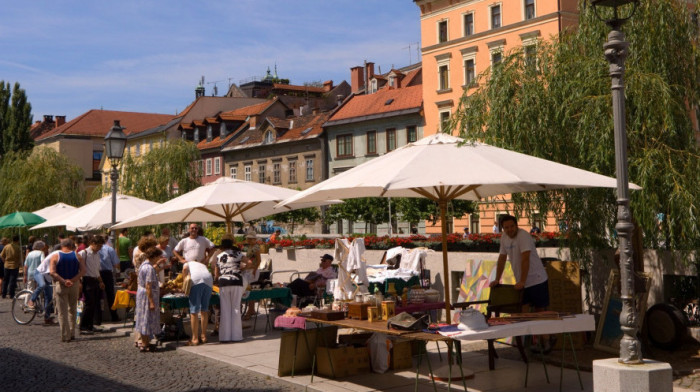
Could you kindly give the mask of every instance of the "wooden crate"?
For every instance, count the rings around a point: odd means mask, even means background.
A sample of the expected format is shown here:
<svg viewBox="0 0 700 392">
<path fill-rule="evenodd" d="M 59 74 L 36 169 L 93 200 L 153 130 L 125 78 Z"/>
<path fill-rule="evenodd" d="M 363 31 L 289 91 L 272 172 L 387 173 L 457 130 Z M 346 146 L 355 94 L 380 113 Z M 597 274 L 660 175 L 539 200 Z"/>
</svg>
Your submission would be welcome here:
<svg viewBox="0 0 700 392">
<path fill-rule="evenodd" d="M 398 370 L 401 369 L 408 369 L 413 367 L 412 345 L 410 340 L 396 340 L 391 343 L 393 344 L 390 353 L 390 369 Z"/>
<path fill-rule="evenodd" d="M 363 320 L 368 320 L 368 310 L 371 306 L 370 303 L 360 303 L 352 302 L 348 304 L 348 318 L 352 319 Z"/>
<path fill-rule="evenodd" d="M 319 347 L 316 348 L 317 368 L 318 374 L 325 377 L 334 378 L 340 378 L 360 374 L 369 373 L 370 369 L 369 356 L 369 351 L 367 347 L 358 347 L 346 346 L 344 347 L 333 347 L 335 348 Z"/>
</svg>

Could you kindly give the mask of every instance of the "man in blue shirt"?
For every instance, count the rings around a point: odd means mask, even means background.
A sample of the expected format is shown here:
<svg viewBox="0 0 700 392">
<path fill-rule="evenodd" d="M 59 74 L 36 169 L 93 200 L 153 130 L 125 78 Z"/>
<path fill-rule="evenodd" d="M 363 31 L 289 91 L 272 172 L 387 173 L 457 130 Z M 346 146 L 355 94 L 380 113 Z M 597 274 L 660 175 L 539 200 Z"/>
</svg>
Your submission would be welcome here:
<svg viewBox="0 0 700 392">
<path fill-rule="evenodd" d="M 115 298 L 115 284 L 113 270 L 119 266 L 120 262 L 119 258 L 116 253 L 115 249 L 106 243 L 105 243 L 99 251 L 100 259 L 100 275 L 105 287 L 105 305 L 110 309 L 111 317 L 111 321 L 115 322 L 120 320 L 119 319 L 117 312 L 111 308 Z M 101 325 L 103 312 L 99 310 L 95 313 L 95 325 Z"/>
</svg>

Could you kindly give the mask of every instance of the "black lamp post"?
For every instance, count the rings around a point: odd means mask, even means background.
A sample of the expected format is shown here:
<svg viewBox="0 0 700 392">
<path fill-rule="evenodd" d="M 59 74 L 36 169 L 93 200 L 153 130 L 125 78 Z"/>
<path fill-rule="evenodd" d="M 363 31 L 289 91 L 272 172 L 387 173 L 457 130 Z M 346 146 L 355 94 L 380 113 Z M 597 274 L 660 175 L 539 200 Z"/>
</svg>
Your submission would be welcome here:
<svg viewBox="0 0 700 392">
<path fill-rule="evenodd" d="M 112 195 L 112 226 L 116 225 L 116 211 L 117 189 L 117 183 L 119 175 L 118 170 L 119 165 L 124 153 L 126 142 L 126 136 L 120 124 L 119 120 L 114 120 L 114 124 L 108 133 L 105 138 L 105 153 L 110 161 L 111 170 L 110 172 L 110 176 Z M 112 245 L 116 247 L 116 240 L 113 229 L 110 234 Z"/>
<path fill-rule="evenodd" d="M 638 318 L 635 302 L 633 260 L 633 249 L 631 241 L 633 229 L 632 214 L 629 208 L 629 200 L 627 146 L 625 115 L 624 84 L 623 78 L 625 69 L 624 63 L 628 53 L 628 43 L 620 28 L 634 13 L 638 4 L 638 0 L 589 0 L 597 17 L 611 27 L 611 31 L 608 36 L 608 41 L 604 44 L 605 56 L 609 64 L 609 71 L 612 81 L 612 92 L 617 182 L 617 204 L 618 208 L 616 228 L 619 242 L 621 291 L 621 296 L 623 308 L 620 317 L 620 323 L 623 334 L 620 344 L 620 354 L 618 362 L 628 364 L 643 364 L 640 342 L 637 338 Z M 608 18 L 601 15 L 602 9 L 612 9 L 612 16 Z M 620 15 L 623 10 L 626 15 Z"/>
</svg>

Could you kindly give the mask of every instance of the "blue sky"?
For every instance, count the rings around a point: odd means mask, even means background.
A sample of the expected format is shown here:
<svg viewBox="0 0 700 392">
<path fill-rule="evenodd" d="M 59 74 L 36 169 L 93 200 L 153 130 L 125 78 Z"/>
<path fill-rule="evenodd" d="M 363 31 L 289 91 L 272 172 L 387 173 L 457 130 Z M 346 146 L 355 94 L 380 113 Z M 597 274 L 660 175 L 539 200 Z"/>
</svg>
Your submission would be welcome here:
<svg viewBox="0 0 700 392">
<path fill-rule="evenodd" d="M 103 109 L 174 114 L 184 109 L 194 99 L 194 89 L 202 75 L 209 82 L 217 81 L 219 96 L 226 91 L 230 77 L 233 84 L 254 76 L 264 77 L 266 69 L 277 64 L 278 75 L 294 84 L 315 81 L 333 80 L 337 84 L 343 80 L 350 81 L 350 68 L 371 60 L 384 71 L 417 62 L 419 53 L 416 47 L 420 40 L 419 8 L 410 0 L 238 0 L 202 1 L 166 0 L 80 1 L 28 1 L 0 0 L 0 80 L 19 83 L 26 90 L 36 121 L 46 114 L 68 116 L 68 121 L 91 109 Z M 211 95 L 214 84 L 206 84 L 207 95 Z"/>
</svg>

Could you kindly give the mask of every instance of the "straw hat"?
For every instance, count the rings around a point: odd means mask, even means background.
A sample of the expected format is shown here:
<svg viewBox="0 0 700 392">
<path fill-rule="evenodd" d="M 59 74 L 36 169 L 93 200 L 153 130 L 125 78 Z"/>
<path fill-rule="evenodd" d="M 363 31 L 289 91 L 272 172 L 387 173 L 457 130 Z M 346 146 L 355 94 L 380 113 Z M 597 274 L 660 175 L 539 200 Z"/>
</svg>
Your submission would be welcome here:
<svg viewBox="0 0 700 392">
<path fill-rule="evenodd" d="M 257 239 L 257 233 L 253 230 L 248 230 L 245 237 L 247 239 Z"/>
</svg>

